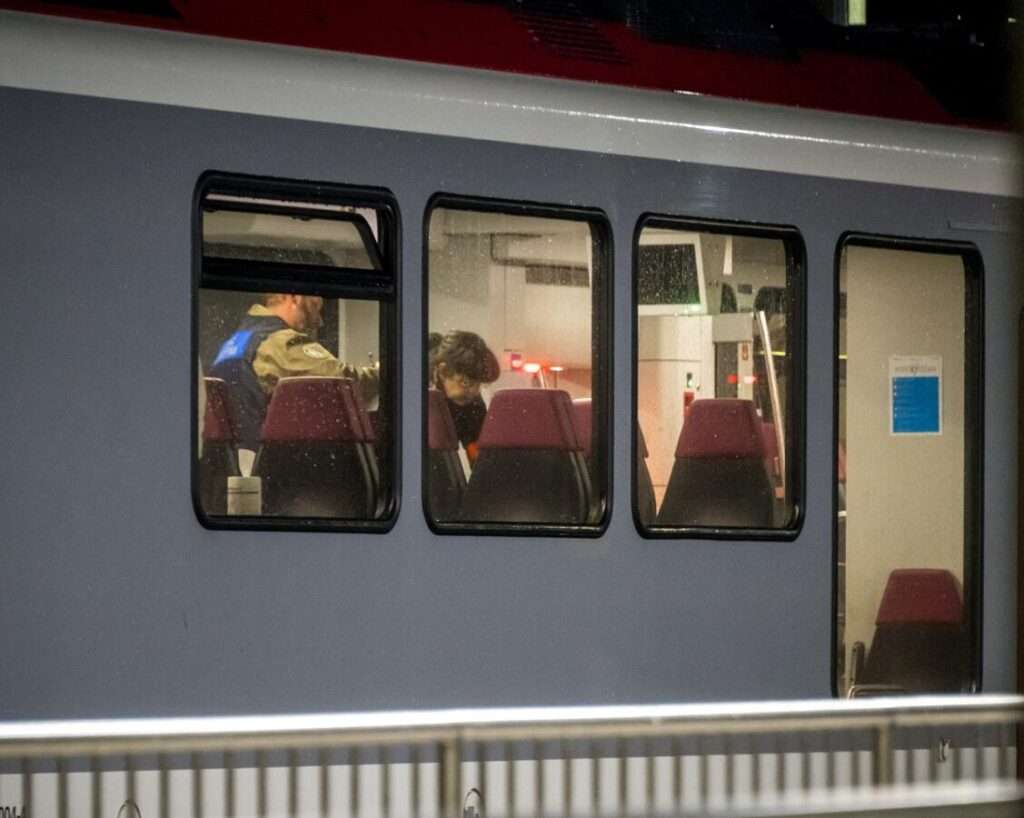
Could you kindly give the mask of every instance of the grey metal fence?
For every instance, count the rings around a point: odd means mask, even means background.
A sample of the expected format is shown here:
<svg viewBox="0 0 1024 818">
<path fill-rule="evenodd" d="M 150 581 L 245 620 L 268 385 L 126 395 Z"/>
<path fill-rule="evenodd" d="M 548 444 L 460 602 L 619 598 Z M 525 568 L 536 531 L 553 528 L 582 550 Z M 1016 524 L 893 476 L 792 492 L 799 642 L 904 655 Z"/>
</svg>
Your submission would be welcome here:
<svg viewBox="0 0 1024 818">
<path fill-rule="evenodd" d="M 984 696 L 848 701 L 478 710 L 222 718 L 0 723 L 0 805 L 21 816 L 159 817 L 274 816 L 361 818 L 445 818 L 476 813 L 495 818 L 541 815 L 586 816 L 700 813 L 765 814 L 828 795 L 922 790 L 962 782 L 1002 786 L 1016 779 L 1018 729 L 1024 721 L 1024 696 Z"/>
</svg>

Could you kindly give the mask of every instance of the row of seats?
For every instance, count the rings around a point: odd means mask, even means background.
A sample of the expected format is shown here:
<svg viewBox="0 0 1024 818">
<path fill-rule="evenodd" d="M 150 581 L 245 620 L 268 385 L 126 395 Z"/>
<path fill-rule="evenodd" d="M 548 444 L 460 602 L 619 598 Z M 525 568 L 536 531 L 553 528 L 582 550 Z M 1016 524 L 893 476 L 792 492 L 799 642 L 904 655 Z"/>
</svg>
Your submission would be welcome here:
<svg viewBox="0 0 1024 818">
<path fill-rule="evenodd" d="M 599 506 L 592 487 L 597 483 L 590 448 L 592 415 L 590 399 L 573 401 L 561 390 L 522 389 L 497 391 L 492 400 L 479 442 L 480 458 L 467 485 L 457 456 L 458 442 L 443 394 L 433 389 L 428 395 L 429 455 L 428 507 L 437 520 L 582 523 L 593 518 Z M 773 472 L 776 453 L 774 428 L 762 422 L 750 400 L 701 400 L 692 405 L 678 443 L 675 463 L 660 512 L 655 516 L 654 491 L 646 464 L 647 451 L 642 433 L 638 433 L 636 473 L 638 513 L 642 522 L 676 526 L 725 526 L 770 527 L 774 522 L 775 502 Z"/>
<path fill-rule="evenodd" d="M 571 401 L 566 391 L 550 389 L 510 389 L 495 393 L 478 443 L 480 454 L 468 484 L 458 459 L 458 442 L 444 396 L 434 389 L 428 392 L 428 506 L 436 520 L 492 521 L 577 524 L 593 520 L 600 510 L 591 451 L 592 406 L 589 399 Z M 272 515 L 355 518 L 375 517 L 382 496 L 372 425 L 353 383 L 344 379 L 307 377 L 282 379 L 272 397 L 262 431 L 262 443 L 253 473 L 263 479 L 264 514 Z M 774 490 L 767 463 L 772 463 L 774 432 L 761 422 L 751 401 L 709 398 L 692 404 L 677 446 L 676 459 L 657 524 L 770 527 L 774 508 Z M 200 480 L 204 508 L 211 514 L 224 514 L 226 477 L 239 473 L 235 450 L 236 436 L 225 382 L 207 377 L 207 406 Z M 636 467 L 638 511 L 643 523 L 654 521 L 654 494 L 646 464 L 646 445 L 640 433 Z"/>
<path fill-rule="evenodd" d="M 320 377 L 283 378 L 273 392 L 261 431 L 261 445 L 253 467 L 253 475 L 262 478 L 263 515 L 326 518 L 372 519 L 378 516 L 385 497 L 375 450 L 375 431 L 355 385 L 348 379 Z M 207 400 L 200 471 L 201 502 L 208 514 L 226 514 L 226 485 L 228 476 L 239 475 L 237 456 L 237 429 L 226 383 L 220 379 L 205 378 Z"/>
</svg>

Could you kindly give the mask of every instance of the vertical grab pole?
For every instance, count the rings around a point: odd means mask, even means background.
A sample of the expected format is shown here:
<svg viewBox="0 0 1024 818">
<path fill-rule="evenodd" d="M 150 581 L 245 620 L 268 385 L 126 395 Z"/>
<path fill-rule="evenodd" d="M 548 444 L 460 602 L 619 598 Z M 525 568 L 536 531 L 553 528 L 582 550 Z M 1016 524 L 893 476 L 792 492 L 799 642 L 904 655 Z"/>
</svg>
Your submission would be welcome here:
<svg viewBox="0 0 1024 818">
<path fill-rule="evenodd" d="M 781 415 L 781 403 L 773 353 L 766 313 L 762 310 L 756 313 L 756 318 L 761 336 L 763 353 L 765 358 L 765 370 L 768 378 L 769 394 L 772 406 L 779 461 L 779 469 L 784 495 L 785 497 L 787 486 L 785 422 Z"/>
</svg>

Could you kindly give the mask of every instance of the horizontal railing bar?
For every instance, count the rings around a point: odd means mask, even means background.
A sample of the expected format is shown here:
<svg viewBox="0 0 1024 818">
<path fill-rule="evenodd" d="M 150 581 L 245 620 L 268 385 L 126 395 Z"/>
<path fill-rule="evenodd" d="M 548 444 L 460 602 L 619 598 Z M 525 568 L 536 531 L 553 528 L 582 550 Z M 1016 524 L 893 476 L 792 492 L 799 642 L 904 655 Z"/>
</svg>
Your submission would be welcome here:
<svg viewBox="0 0 1024 818">
<path fill-rule="evenodd" d="M 489 742 L 538 740 L 651 738 L 717 734 L 865 730 L 880 727 L 987 725 L 1024 721 L 1024 695 L 909 697 L 852 701 L 814 701 L 720 704 L 454 710 L 309 715 L 26 722 L 0 723 L 0 758 L 70 757 L 130 754 L 237 751 L 341 747 L 440 744 L 451 741 Z"/>
<path fill-rule="evenodd" d="M 382 748 L 390 746 L 422 746 L 456 740 L 459 734 L 458 730 L 389 730 L 384 731 L 314 730 L 298 732 L 182 734 L 171 736 L 134 736 L 98 738 L 61 738 L 7 741 L 0 736 L 0 759 L 23 758 L 42 758 L 102 756 L 233 752 L 237 753 L 265 751 L 344 749 L 359 746 Z"/>
</svg>

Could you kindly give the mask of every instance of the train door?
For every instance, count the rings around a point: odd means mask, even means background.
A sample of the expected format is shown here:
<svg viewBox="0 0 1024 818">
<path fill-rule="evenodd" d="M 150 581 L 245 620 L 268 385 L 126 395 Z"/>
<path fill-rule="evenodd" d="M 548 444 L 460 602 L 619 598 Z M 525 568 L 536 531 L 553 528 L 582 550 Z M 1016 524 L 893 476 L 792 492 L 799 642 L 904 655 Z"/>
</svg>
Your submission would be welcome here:
<svg viewBox="0 0 1024 818">
<path fill-rule="evenodd" d="M 980 458 L 981 380 L 980 261 L 970 248 L 852 238 L 843 244 L 839 258 L 837 349 L 837 489 L 836 493 L 837 689 L 843 695 L 970 691 L 978 680 L 980 533 Z"/>
</svg>

